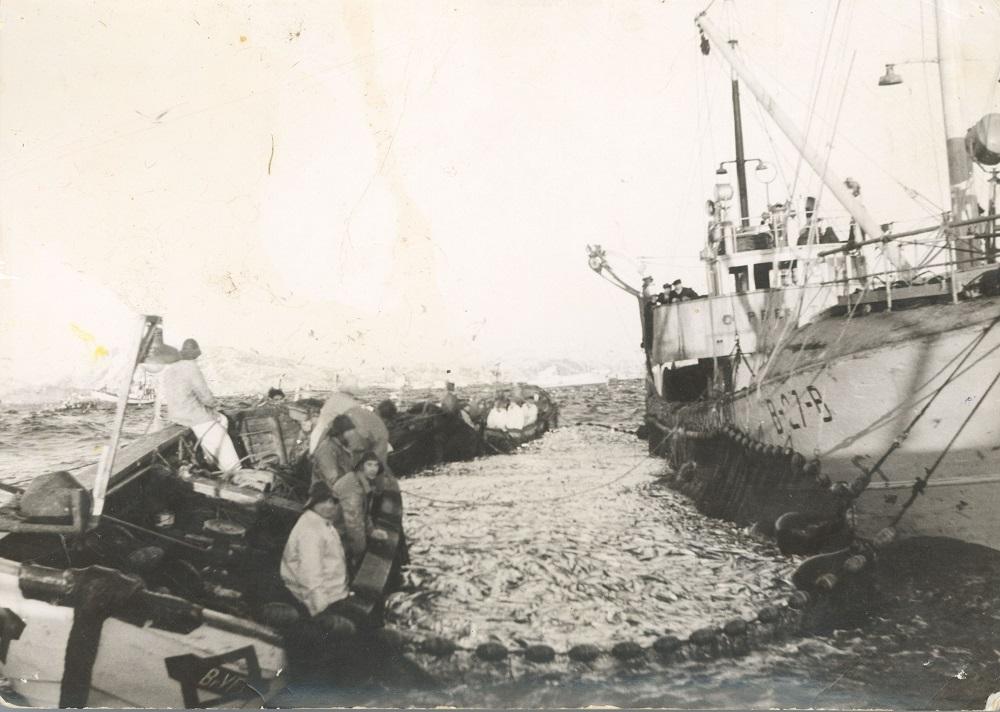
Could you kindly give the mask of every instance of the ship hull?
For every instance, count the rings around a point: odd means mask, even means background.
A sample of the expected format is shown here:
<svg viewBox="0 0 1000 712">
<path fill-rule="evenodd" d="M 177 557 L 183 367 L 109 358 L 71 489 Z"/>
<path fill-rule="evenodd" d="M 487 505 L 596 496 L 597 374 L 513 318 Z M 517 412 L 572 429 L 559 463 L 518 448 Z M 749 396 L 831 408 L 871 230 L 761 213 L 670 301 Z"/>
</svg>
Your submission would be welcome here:
<svg viewBox="0 0 1000 712">
<path fill-rule="evenodd" d="M 737 446 L 754 452 L 798 454 L 798 463 L 816 461 L 809 475 L 756 491 L 744 487 L 742 497 L 757 503 L 729 503 L 729 512 L 769 527 L 785 511 L 808 511 L 819 517 L 834 518 L 844 513 L 856 532 L 868 538 L 890 524 L 902 535 L 945 536 L 1000 549 L 1000 523 L 994 515 L 1000 502 L 1000 387 L 991 386 L 1000 371 L 1000 303 L 994 298 L 967 304 L 933 304 L 897 313 L 874 314 L 853 319 L 831 317 L 793 331 L 775 355 L 755 354 L 745 362 L 744 372 L 757 374 L 759 386 L 741 388 L 725 396 L 686 404 L 671 403 L 651 387 L 648 417 L 662 429 L 682 428 L 702 433 L 729 426 L 741 433 Z M 664 443 L 676 467 L 694 467 L 701 482 L 700 497 L 711 499 L 711 488 L 727 487 L 716 462 L 713 467 L 700 466 L 684 449 Z M 699 488 L 689 481 L 678 485 L 692 493 Z M 772 342 L 782 338 L 776 324 Z"/>
</svg>

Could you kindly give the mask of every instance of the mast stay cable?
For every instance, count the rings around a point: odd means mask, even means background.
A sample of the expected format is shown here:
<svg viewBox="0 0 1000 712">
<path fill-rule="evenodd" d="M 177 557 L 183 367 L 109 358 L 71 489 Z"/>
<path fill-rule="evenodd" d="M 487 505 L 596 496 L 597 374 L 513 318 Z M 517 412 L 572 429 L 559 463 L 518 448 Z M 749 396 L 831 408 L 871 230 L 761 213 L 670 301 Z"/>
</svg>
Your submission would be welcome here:
<svg viewBox="0 0 1000 712">
<path fill-rule="evenodd" d="M 815 60 L 813 85 L 814 89 L 809 105 L 808 117 L 804 132 L 804 140 L 808 142 L 812 129 L 813 120 L 816 114 L 816 106 L 818 102 L 820 88 L 830 51 L 835 27 L 840 10 L 841 0 L 837 0 L 834 10 L 833 17 L 827 36 L 825 46 L 821 54 L 822 60 L 818 54 Z M 797 186 L 804 158 L 800 153 L 793 178 L 792 185 L 793 193 Z M 824 23 L 826 29 L 830 15 L 829 5 Z"/>
<path fill-rule="evenodd" d="M 783 351 L 793 330 L 793 321 L 796 327 L 801 319 L 805 297 L 805 290 L 801 290 L 794 320 L 790 318 L 785 320 L 774 347 L 772 351 L 760 372 L 761 380 L 765 379 L 772 366 Z M 847 91 L 848 82 L 853 69 L 856 52 L 852 57 L 844 83 L 839 105 L 836 112 L 834 125 L 823 168 L 825 173 L 828 167 L 833 147 L 833 139 L 836 135 Z M 818 238 L 818 222 L 814 222 L 810 227 L 807 245 L 807 259 L 805 263 L 804 282 L 808 284 Z M 825 184 L 821 184 L 817 197 L 815 208 L 818 213 L 825 190 Z M 802 354 L 801 348 L 795 360 Z"/>
</svg>

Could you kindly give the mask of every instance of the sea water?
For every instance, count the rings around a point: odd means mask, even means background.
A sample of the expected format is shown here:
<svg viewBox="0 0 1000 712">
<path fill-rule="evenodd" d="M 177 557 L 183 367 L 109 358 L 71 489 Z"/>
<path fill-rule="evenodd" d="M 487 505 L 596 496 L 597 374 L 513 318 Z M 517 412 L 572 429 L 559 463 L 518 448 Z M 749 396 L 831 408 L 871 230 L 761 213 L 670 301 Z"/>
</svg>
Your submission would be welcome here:
<svg viewBox="0 0 1000 712">
<path fill-rule="evenodd" d="M 512 649 L 541 643 L 563 654 L 572 644 L 589 643 L 605 650 L 629 640 L 647 646 L 662 634 L 684 637 L 694 630 L 752 616 L 761 606 L 786 598 L 793 589 L 788 579 L 801 559 L 781 555 L 772 543 L 727 522 L 708 518 L 663 483 L 665 461 L 647 456 L 646 444 L 632 434 L 643 419 L 643 384 L 636 381 L 552 389 L 561 407 L 561 427 L 512 454 L 443 465 L 402 481 L 407 532 L 413 561 L 405 574 L 407 586 L 387 600 L 388 624 L 415 638 L 444 636 L 466 651 L 491 640 Z M 371 706 L 429 705 L 548 707 L 598 704 L 635 707 L 981 708 L 990 693 L 1000 689 L 1000 556 L 982 549 L 947 542 L 903 543 L 878 564 L 879 602 L 864 621 L 817 634 L 790 637 L 741 657 L 666 665 L 651 659 L 623 665 L 606 656 L 590 664 L 571 663 L 564 655 L 539 666 L 514 657 L 502 664 L 481 662 L 468 652 L 446 659 L 416 658 L 440 683 L 434 691 L 397 689 L 345 698 L 334 691 L 287 691 L 283 702 L 308 706 L 349 702 Z M 76 467 L 97 459 L 112 422 L 112 407 L 0 407 L 0 481 L 21 485 L 42 472 Z M 149 408 L 134 408 L 125 420 L 125 441 L 143 434 L 152 416 Z M 226 404 L 235 407 L 253 402 L 234 398 Z"/>
</svg>

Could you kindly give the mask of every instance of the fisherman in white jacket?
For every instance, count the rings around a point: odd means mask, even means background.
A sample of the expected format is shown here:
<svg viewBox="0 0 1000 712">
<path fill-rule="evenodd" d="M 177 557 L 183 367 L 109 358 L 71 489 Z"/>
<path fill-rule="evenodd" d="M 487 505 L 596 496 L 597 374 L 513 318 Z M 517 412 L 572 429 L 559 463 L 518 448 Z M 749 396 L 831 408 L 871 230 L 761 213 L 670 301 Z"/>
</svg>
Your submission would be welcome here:
<svg viewBox="0 0 1000 712">
<path fill-rule="evenodd" d="M 216 410 L 217 402 L 207 384 L 196 362 L 201 353 L 197 343 L 194 339 L 186 339 L 177 360 L 165 366 L 160 374 L 160 391 L 162 399 L 167 408 L 167 417 L 171 422 L 191 428 L 198 440 L 202 450 L 224 473 L 241 469 L 240 461 L 228 432 L 228 419 Z"/>
<path fill-rule="evenodd" d="M 310 616 L 314 617 L 323 612 L 330 606 L 349 597 L 348 576 L 346 557 L 337 525 L 342 519 L 342 510 L 326 482 L 318 481 L 312 485 L 309 499 L 291 533 L 284 549 L 280 567 L 280 575 L 290 593 L 307 609 Z"/>
</svg>

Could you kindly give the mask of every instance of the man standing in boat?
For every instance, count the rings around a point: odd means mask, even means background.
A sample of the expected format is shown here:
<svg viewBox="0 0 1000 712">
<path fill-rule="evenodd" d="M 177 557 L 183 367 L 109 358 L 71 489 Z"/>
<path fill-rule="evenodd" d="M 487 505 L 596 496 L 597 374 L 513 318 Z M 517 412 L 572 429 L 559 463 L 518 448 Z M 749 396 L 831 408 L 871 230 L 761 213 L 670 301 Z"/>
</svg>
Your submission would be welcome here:
<svg viewBox="0 0 1000 712">
<path fill-rule="evenodd" d="M 215 463 L 223 473 L 241 469 L 240 461 L 228 432 L 228 419 L 216 409 L 217 403 L 196 362 L 201 352 L 195 339 L 188 339 L 183 343 L 179 360 L 166 366 L 159 377 L 163 403 L 167 406 L 167 417 L 171 422 L 191 428 L 197 438 L 203 453 Z"/>
<path fill-rule="evenodd" d="M 653 285 L 654 278 L 648 275 L 642 278 L 642 294 L 643 302 L 646 303 L 653 301 L 656 299 L 657 294 Z"/>
</svg>

